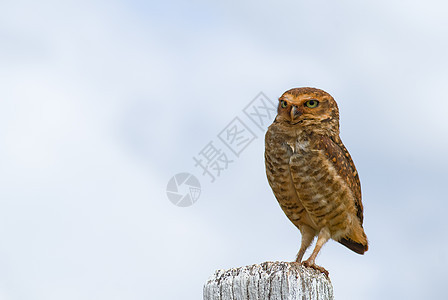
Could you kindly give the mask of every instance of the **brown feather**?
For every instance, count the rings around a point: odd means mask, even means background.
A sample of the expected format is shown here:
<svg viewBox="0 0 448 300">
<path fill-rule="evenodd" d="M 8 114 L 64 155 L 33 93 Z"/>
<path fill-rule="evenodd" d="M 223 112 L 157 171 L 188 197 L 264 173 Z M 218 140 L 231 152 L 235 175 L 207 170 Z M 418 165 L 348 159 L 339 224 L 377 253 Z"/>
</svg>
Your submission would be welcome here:
<svg viewBox="0 0 448 300">
<path fill-rule="evenodd" d="M 338 136 L 335 137 L 321 136 L 319 145 L 334 166 L 339 176 L 344 179 L 352 191 L 356 209 L 356 214 L 360 222 L 361 228 L 363 224 L 363 210 L 361 188 L 360 182 L 357 170 L 351 157 L 341 140 Z M 368 250 L 368 246 L 367 239 L 364 232 L 361 232 L 362 236 L 362 240 L 354 241 L 352 236 L 340 238 L 338 242 L 359 254 L 364 254 L 364 252 Z"/>
<path fill-rule="evenodd" d="M 362 201 L 361 186 L 357 170 L 349 153 L 338 136 L 329 138 L 331 137 L 321 135 L 320 140 L 320 148 L 325 151 L 325 155 L 327 155 L 329 159 L 333 164 L 340 177 L 347 181 L 353 194 L 355 201 L 355 205 L 357 209 L 357 216 L 360 221 L 361 225 L 363 224 L 363 208 Z"/>
<path fill-rule="evenodd" d="M 368 244 L 364 245 L 360 243 L 357 243 L 348 238 L 343 238 L 338 241 L 338 242 L 345 246 L 356 253 L 363 255 L 368 249 Z"/>
</svg>

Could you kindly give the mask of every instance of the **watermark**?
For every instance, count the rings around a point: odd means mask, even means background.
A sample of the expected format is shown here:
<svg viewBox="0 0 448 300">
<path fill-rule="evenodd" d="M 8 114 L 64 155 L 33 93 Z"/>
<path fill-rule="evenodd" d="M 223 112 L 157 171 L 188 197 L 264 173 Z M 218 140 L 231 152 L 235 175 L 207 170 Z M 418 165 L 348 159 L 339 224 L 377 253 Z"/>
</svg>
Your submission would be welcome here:
<svg viewBox="0 0 448 300">
<path fill-rule="evenodd" d="M 209 141 L 193 158 L 194 166 L 201 176 L 208 179 L 210 183 L 214 183 L 227 169 L 240 158 L 240 156 L 254 140 L 258 138 L 257 134 L 264 133 L 268 126 L 273 120 L 276 114 L 277 107 L 264 93 L 260 92 L 235 118 L 217 134 L 217 138 Z M 170 201 L 174 204 L 181 207 L 185 207 L 193 205 L 198 199 L 201 193 L 201 186 L 199 180 L 193 175 L 189 173 L 179 173 L 170 179 L 167 186 L 167 195 Z"/>
<path fill-rule="evenodd" d="M 193 205 L 198 199 L 200 195 L 201 191 L 201 186 L 199 180 L 193 175 L 189 173 L 179 173 L 172 177 L 168 182 L 166 191 L 169 199 L 174 205 L 181 207 L 187 207 Z"/>
<path fill-rule="evenodd" d="M 218 135 L 218 138 L 238 157 L 246 148 L 253 141 L 257 138 L 254 132 L 248 127 L 243 122 L 239 117 L 235 117 Z"/>
</svg>

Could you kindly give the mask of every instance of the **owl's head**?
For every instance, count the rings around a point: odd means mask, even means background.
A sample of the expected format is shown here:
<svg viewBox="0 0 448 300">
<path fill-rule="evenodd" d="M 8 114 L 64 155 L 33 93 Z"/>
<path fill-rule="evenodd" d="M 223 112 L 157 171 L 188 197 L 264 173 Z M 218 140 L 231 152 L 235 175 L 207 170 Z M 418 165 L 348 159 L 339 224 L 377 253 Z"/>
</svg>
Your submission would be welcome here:
<svg viewBox="0 0 448 300">
<path fill-rule="evenodd" d="M 302 88 L 294 88 L 287 91 L 279 98 L 278 111 L 276 119 L 277 122 L 285 123 L 289 125 L 326 127 L 337 132 L 339 131 L 339 114 L 336 102 L 331 95 L 322 90 L 308 87 L 304 87 Z"/>
</svg>

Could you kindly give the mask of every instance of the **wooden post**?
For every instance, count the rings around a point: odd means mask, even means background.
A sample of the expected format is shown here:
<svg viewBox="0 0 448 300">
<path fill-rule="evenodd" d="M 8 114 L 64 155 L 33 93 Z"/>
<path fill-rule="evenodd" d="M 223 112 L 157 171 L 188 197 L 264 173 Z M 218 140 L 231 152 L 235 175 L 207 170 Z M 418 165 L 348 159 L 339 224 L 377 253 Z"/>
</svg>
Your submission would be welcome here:
<svg viewBox="0 0 448 300">
<path fill-rule="evenodd" d="M 264 263 L 226 270 L 217 270 L 207 281 L 204 286 L 203 293 L 203 300 L 306 300 L 334 300 L 333 288 L 329 279 L 323 274 L 313 269 L 307 268 L 297 263 L 281 262 L 264 262 Z"/>
</svg>

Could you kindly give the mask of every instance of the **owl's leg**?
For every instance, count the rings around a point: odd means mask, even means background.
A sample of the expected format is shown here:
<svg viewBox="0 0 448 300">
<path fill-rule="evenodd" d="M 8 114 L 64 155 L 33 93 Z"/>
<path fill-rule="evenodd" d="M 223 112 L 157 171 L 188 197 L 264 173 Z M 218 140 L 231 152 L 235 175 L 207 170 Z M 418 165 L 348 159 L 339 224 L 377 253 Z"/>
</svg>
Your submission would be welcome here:
<svg viewBox="0 0 448 300">
<path fill-rule="evenodd" d="M 296 258 L 296 262 L 301 262 L 305 252 L 312 242 L 314 238 L 315 234 L 315 230 L 308 226 L 304 225 L 300 228 L 302 238 L 301 245 L 301 247 L 298 253 Z"/>
<path fill-rule="evenodd" d="M 304 266 L 313 268 L 320 271 L 326 275 L 327 277 L 329 272 L 322 267 L 318 266 L 315 264 L 315 260 L 320 250 L 325 243 L 330 239 L 331 235 L 329 230 L 326 226 L 320 230 L 316 244 L 316 245 L 310 257 L 305 261 L 303 263 Z"/>
</svg>

